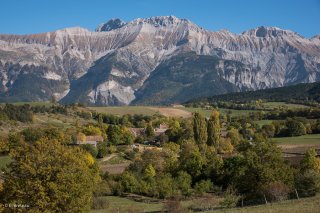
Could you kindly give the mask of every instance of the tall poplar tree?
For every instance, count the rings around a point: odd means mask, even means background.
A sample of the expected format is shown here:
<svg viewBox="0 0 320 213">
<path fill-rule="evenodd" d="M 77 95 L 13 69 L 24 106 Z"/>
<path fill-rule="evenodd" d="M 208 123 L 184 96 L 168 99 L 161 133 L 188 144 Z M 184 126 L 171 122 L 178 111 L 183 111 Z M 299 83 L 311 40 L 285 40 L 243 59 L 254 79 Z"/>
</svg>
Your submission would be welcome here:
<svg viewBox="0 0 320 213">
<path fill-rule="evenodd" d="M 208 136 L 207 141 L 207 145 L 212 146 L 219 147 L 220 135 L 220 130 L 221 132 L 220 126 L 220 122 L 219 118 L 220 114 L 219 111 L 215 110 L 213 110 L 211 115 L 207 123 L 207 134 Z"/>
<path fill-rule="evenodd" d="M 199 112 L 195 112 L 193 118 L 193 122 L 194 138 L 197 144 L 205 144 L 207 141 L 207 128 L 205 118 L 203 118 L 201 114 Z"/>
</svg>

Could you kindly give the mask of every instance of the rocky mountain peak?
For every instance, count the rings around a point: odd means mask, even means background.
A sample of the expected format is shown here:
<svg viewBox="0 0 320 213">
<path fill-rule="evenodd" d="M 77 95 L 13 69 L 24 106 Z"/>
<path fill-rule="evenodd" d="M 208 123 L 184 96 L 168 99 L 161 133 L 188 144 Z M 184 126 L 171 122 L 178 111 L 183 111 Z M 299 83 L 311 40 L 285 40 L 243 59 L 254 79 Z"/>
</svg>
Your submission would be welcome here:
<svg viewBox="0 0 320 213">
<path fill-rule="evenodd" d="M 249 30 L 242 33 L 244 35 L 259 37 L 270 37 L 287 36 L 299 36 L 298 34 L 292 31 L 288 30 L 284 30 L 277 27 L 271 27 L 261 26 L 254 29 Z"/>
<path fill-rule="evenodd" d="M 317 36 L 314 36 L 310 39 L 316 41 L 320 41 L 320 35 L 315 35 Z"/>
<path fill-rule="evenodd" d="M 89 30 L 81 27 L 69 27 L 71 28 L 66 28 L 59 30 L 55 31 L 56 34 L 60 34 L 64 35 L 66 34 L 73 35 L 78 35 L 86 33 L 89 33 Z"/>
<path fill-rule="evenodd" d="M 149 18 L 139 18 L 132 21 L 131 24 L 142 24 L 146 23 L 152 25 L 156 27 L 164 27 L 175 26 L 181 24 L 193 24 L 187 19 L 181 19 L 171 15 L 169 16 L 157 16 Z"/>
<path fill-rule="evenodd" d="M 97 27 L 95 31 L 98 32 L 104 32 L 114 30 L 122 27 L 127 23 L 122 20 L 118 18 L 114 18 L 105 23 L 101 24 Z"/>
<path fill-rule="evenodd" d="M 46 33 L 26 35 L 16 35 L 0 34 L 0 101 L 19 100 L 47 100 L 53 95 L 65 103 L 81 102 L 96 105 L 116 105 L 136 103 L 165 104 L 178 101 L 183 102 L 190 98 L 243 90 L 252 90 L 276 87 L 304 82 L 320 81 L 320 35 L 307 39 L 291 31 L 272 27 L 260 27 L 249 30 L 240 35 L 224 30 L 213 32 L 202 28 L 186 19 L 181 19 L 174 16 L 158 16 L 149 18 L 139 18 L 126 23 L 118 19 L 113 19 L 101 25 L 93 32 L 83 28 L 68 28 Z"/>
</svg>

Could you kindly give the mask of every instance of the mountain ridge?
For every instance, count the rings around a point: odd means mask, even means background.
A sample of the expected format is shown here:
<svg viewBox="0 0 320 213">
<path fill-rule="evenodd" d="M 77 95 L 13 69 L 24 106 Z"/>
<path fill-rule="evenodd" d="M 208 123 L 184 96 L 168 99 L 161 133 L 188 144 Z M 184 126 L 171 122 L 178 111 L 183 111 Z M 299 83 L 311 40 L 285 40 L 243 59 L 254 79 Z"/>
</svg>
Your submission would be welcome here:
<svg viewBox="0 0 320 213">
<path fill-rule="evenodd" d="M 206 70 L 211 70 L 212 74 L 208 84 L 219 78 L 233 84 L 236 90 L 253 90 L 276 87 L 304 82 L 314 82 L 320 80 L 320 35 L 307 39 L 292 31 L 271 27 L 262 26 L 246 31 L 241 34 L 235 34 L 225 30 L 217 31 L 209 31 L 197 25 L 186 19 L 180 19 L 174 16 L 158 16 L 144 19 L 139 18 L 125 23 L 119 19 L 114 19 L 106 26 L 107 22 L 101 25 L 101 29 L 95 32 L 79 27 L 62 29 L 46 33 L 26 35 L 18 35 L 0 34 L 0 97 L 4 100 L 16 99 L 21 92 L 26 100 L 48 100 L 53 96 L 62 101 L 68 103 L 72 101 L 84 102 L 90 105 L 125 105 L 133 103 L 144 103 L 136 97 L 142 97 L 143 88 L 152 88 L 145 85 L 152 73 L 164 63 L 169 63 L 185 53 L 193 53 L 200 56 L 210 56 L 212 60 L 220 59 L 214 68 L 202 68 Z M 223 93 L 229 90 L 211 85 L 197 88 L 208 95 Z M 191 73 L 202 73 L 201 66 L 193 66 Z M 183 83 L 183 74 L 180 79 L 174 80 L 185 89 Z M 32 83 L 38 84 L 39 90 L 35 92 Z M 178 94 L 170 100 L 177 99 L 184 101 Z M 14 82 L 24 82 L 23 92 L 20 85 Z M 27 83 L 22 79 L 38 79 Z M 187 64 L 188 57 L 179 62 Z M 100 73 L 101 77 L 90 73 L 92 72 Z M 165 103 L 164 99 L 154 104 Z M 90 81 L 90 75 L 96 78 Z M 70 97 L 76 93 L 78 97 Z M 101 30 L 104 25 L 106 31 Z M 94 82 L 88 86 L 87 82 Z M 158 94 L 162 91 L 153 91 Z M 225 61 L 231 62 L 226 65 Z"/>
</svg>

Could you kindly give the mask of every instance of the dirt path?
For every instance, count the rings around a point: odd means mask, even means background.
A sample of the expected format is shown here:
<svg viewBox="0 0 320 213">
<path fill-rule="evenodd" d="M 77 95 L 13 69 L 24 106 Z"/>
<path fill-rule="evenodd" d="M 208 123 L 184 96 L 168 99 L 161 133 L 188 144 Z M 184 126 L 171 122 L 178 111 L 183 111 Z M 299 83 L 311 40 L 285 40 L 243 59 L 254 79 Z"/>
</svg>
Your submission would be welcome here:
<svg viewBox="0 0 320 213">
<path fill-rule="evenodd" d="M 107 161 L 116 156 L 116 154 L 112 153 L 114 154 L 109 155 L 111 156 L 104 157 L 104 158 L 100 160 L 100 162 L 104 162 Z"/>
<path fill-rule="evenodd" d="M 182 109 L 173 108 L 159 107 L 148 107 L 148 108 L 153 110 L 158 111 L 163 115 L 169 117 L 179 117 L 188 118 L 192 116 L 193 115 L 189 112 Z"/>
</svg>

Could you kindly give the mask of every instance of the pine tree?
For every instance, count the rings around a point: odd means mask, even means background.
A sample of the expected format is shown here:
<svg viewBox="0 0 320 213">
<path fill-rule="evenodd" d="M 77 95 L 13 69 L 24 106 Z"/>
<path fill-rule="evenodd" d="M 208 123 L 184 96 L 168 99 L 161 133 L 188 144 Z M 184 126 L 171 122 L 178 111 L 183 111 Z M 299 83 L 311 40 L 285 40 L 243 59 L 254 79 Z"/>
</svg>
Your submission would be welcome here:
<svg viewBox="0 0 320 213">
<path fill-rule="evenodd" d="M 220 133 L 220 124 L 219 115 L 220 115 L 219 111 L 215 110 L 213 110 L 211 115 L 208 121 L 207 126 L 207 133 L 208 137 L 207 141 L 207 145 L 211 146 L 215 146 L 217 148 L 219 147 Z"/>
<path fill-rule="evenodd" d="M 207 142 L 207 128 L 205 118 L 203 118 L 199 112 L 195 112 L 193 118 L 193 124 L 194 134 L 194 138 L 197 144 L 203 144 Z"/>
</svg>

